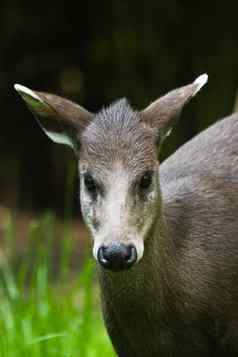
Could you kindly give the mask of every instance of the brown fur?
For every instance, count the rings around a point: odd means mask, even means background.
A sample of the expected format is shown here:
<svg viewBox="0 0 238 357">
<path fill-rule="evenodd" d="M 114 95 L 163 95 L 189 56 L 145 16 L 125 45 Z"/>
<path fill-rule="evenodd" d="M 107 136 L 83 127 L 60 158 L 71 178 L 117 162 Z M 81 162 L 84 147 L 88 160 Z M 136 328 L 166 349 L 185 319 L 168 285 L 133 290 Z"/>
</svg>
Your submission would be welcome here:
<svg viewBox="0 0 238 357">
<path fill-rule="evenodd" d="M 144 254 L 142 259 L 127 271 L 115 272 L 106 271 L 98 265 L 104 318 L 112 342 L 119 357 L 153 357 L 208 356 L 221 357 L 238 355 L 238 147 L 238 115 L 236 114 L 217 123 L 197 136 L 179 149 L 161 165 L 156 175 L 157 188 L 155 205 L 153 202 L 153 221 L 144 238 Z M 205 80 L 203 75 L 198 81 L 174 91 L 156 101 L 142 112 L 134 112 L 125 100 L 120 101 L 94 116 L 90 114 L 82 118 L 83 124 L 87 123 L 86 128 L 79 126 L 77 134 L 74 134 L 75 127 L 71 122 L 73 118 L 64 117 L 67 123 L 66 128 L 70 135 L 75 135 L 81 144 L 79 153 L 81 167 L 87 166 L 100 181 L 113 169 L 115 162 L 119 162 L 130 174 L 132 180 L 146 169 L 158 167 L 157 155 L 161 142 L 171 129 L 177 119 L 182 108 L 201 87 Z M 143 205 L 134 199 L 131 207 L 140 211 L 142 221 L 144 216 Z M 50 105 L 57 112 L 53 97 L 40 94 L 46 101 L 46 107 Z M 44 109 L 43 125 L 47 125 Z M 42 121 L 42 109 L 37 113 Z M 62 98 L 62 105 L 67 104 Z"/>
<path fill-rule="evenodd" d="M 237 218 L 238 206 L 238 116 L 235 115 L 219 122 L 186 144 L 161 165 L 160 174 L 163 205 L 153 231 L 147 239 L 144 256 L 141 262 L 130 271 L 121 275 L 105 272 L 100 269 L 100 279 L 102 286 L 102 297 L 106 323 L 120 357 L 179 356 L 238 356 L 238 222 Z"/>
</svg>

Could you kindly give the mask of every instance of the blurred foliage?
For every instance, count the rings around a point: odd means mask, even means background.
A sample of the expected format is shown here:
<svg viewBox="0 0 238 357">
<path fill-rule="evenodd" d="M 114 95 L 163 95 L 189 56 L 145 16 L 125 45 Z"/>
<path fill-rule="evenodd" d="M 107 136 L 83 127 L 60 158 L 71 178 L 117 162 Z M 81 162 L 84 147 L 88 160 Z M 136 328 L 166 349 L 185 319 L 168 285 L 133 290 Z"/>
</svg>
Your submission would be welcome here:
<svg viewBox="0 0 238 357">
<path fill-rule="evenodd" d="M 11 215 L 5 217 L 5 230 L 4 239 L 8 254 L 0 256 L 0 327 L 1 331 L 0 342 L 0 357 L 23 357 L 27 356 L 36 357 L 74 357 L 78 356 L 87 357 L 110 357 L 114 356 L 113 350 L 102 321 L 102 317 L 98 310 L 99 300 L 98 288 L 94 279 L 94 265 L 91 260 L 85 259 L 82 270 L 78 273 L 72 272 L 70 263 L 73 258 L 73 249 L 75 242 L 70 227 L 65 226 L 64 238 L 61 244 L 61 260 L 57 270 L 53 267 L 54 242 L 56 238 L 55 217 L 51 215 L 46 215 L 40 219 L 31 223 L 28 228 L 28 236 L 29 244 L 25 253 L 25 258 L 15 265 L 14 260 L 18 235 L 15 230 L 14 221 Z"/>
<path fill-rule="evenodd" d="M 203 2 L 193 2 L 186 0 L 172 0 L 164 1 L 152 0 L 144 2 L 133 1 L 87 1 L 75 2 L 51 1 L 46 4 L 25 0 L 1 1 L 0 60 L 0 93 L 1 115 L 0 146 L 0 203 L 19 209 L 27 208 L 37 210 L 52 208 L 62 212 L 69 204 L 64 195 L 68 180 L 68 171 L 73 180 L 74 211 L 78 199 L 76 174 L 76 164 L 70 151 L 62 147 L 51 144 L 41 131 L 24 105 L 13 89 L 13 83 L 18 82 L 33 88 L 57 93 L 75 100 L 91 110 L 95 111 L 119 97 L 126 96 L 136 108 L 142 108 L 152 100 L 169 90 L 189 82 L 205 71 L 209 74 L 209 84 L 184 112 L 182 120 L 163 148 L 162 159 L 171 153 L 176 147 L 219 118 L 232 111 L 236 95 L 238 80 L 238 44 L 237 17 L 238 3 L 232 0 L 228 3 L 215 1 Z"/>
</svg>

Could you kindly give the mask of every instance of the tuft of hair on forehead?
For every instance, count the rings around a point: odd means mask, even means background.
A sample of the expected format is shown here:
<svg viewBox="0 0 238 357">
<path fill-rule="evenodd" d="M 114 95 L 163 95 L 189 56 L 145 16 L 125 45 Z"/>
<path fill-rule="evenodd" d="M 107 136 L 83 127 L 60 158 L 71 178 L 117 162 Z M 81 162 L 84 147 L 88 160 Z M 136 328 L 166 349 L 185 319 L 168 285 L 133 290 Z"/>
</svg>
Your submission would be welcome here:
<svg viewBox="0 0 238 357">
<path fill-rule="evenodd" d="M 100 142 L 103 143 L 110 141 L 117 141 L 117 139 L 127 133 L 128 134 L 137 130 L 140 122 L 139 116 L 137 111 L 133 110 L 126 98 L 123 98 L 119 100 L 104 108 L 96 114 L 93 120 L 83 133 L 81 139 L 82 143 L 92 144 Z"/>
<path fill-rule="evenodd" d="M 103 167 L 110 170 L 115 162 L 119 162 L 130 169 L 150 167 L 156 158 L 155 155 L 154 137 L 152 134 L 141 121 L 141 118 L 138 111 L 133 110 L 127 100 L 124 98 L 113 103 L 108 107 L 101 110 L 95 117 L 91 123 L 82 134 L 81 141 L 81 160 L 87 162 L 92 166 L 94 171 L 98 169 L 100 173 Z"/>
<path fill-rule="evenodd" d="M 114 102 L 110 105 L 107 107 L 102 109 L 97 115 L 95 119 L 97 123 L 107 127 L 110 126 L 118 129 L 127 127 L 133 125 L 133 126 L 136 124 L 137 120 L 137 111 L 133 110 L 131 106 L 126 98 L 122 98 Z"/>
</svg>

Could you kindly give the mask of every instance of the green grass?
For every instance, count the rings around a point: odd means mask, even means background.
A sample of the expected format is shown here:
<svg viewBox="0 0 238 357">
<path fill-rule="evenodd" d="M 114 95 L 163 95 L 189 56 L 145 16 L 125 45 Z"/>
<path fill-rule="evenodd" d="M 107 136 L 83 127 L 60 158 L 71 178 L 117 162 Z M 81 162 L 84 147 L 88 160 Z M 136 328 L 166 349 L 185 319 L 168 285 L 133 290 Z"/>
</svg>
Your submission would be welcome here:
<svg viewBox="0 0 238 357">
<path fill-rule="evenodd" d="M 94 277 L 94 264 L 90 259 L 86 259 L 81 270 L 72 273 L 70 266 L 74 249 L 74 241 L 70 232 L 70 225 L 66 223 L 64 235 L 60 248 L 61 252 L 56 271 L 52 264 L 56 238 L 55 221 L 53 215 L 46 215 L 43 219 L 31 223 L 29 227 L 28 248 L 21 259 L 16 259 L 16 246 L 15 242 L 17 237 L 12 220 L 9 216 L 5 224 L 5 241 L 8 248 L 10 258 L 2 259 L 0 269 L 0 357 L 84 357 L 110 357 L 115 356 L 103 324 L 100 312 L 100 305 L 98 295 L 98 289 Z"/>
</svg>

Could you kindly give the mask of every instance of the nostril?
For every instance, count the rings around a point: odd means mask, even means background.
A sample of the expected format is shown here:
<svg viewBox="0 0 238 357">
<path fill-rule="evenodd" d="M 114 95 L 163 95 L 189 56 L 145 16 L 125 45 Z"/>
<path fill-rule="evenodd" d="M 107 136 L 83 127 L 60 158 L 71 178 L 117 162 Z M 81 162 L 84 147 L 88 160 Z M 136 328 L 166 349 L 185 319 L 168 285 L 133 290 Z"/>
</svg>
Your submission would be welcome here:
<svg viewBox="0 0 238 357">
<path fill-rule="evenodd" d="M 108 258 L 106 253 L 107 251 L 106 247 L 103 246 L 99 248 L 98 251 L 98 255 L 97 253 L 98 260 L 101 265 L 105 266 L 109 263 Z"/>
<path fill-rule="evenodd" d="M 127 247 L 127 251 L 126 260 L 127 265 L 132 265 L 135 261 L 136 263 L 137 257 L 137 252 L 135 247 L 133 246 L 135 245 L 130 245 Z"/>
<path fill-rule="evenodd" d="M 117 252 L 113 250 L 111 246 L 105 247 L 106 246 L 102 246 L 102 252 L 104 259 L 108 260 L 106 261 L 113 259 L 114 255 L 116 255 Z"/>
</svg>

